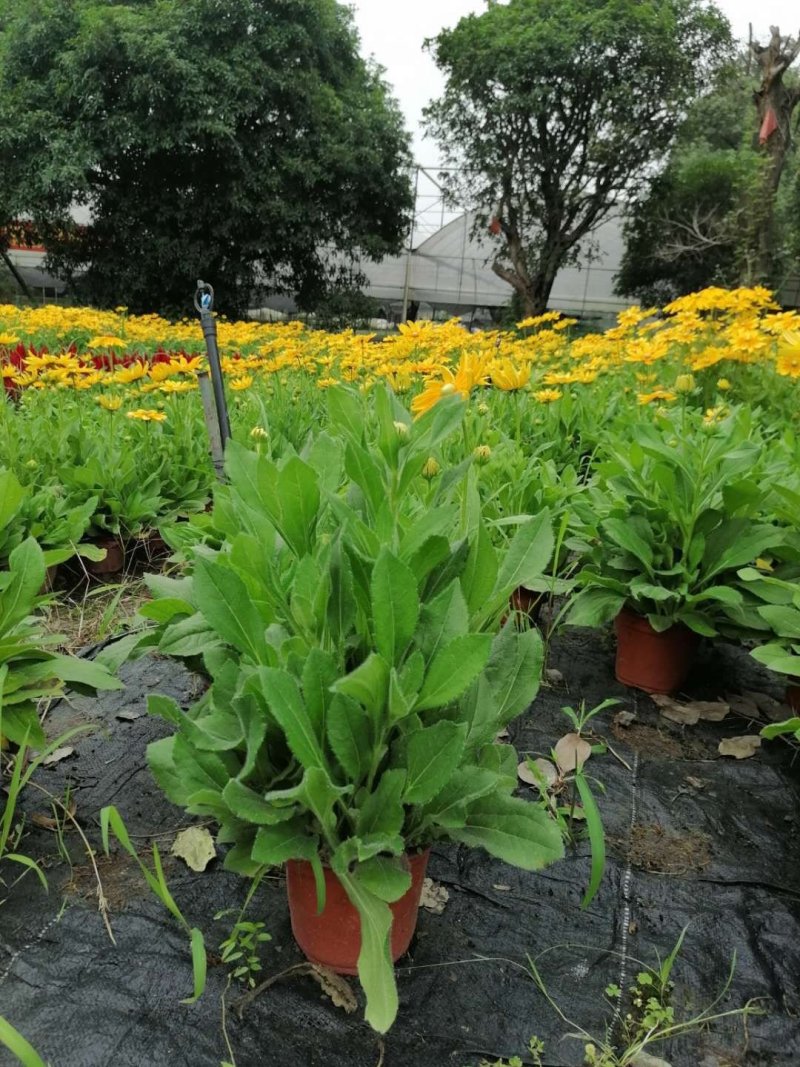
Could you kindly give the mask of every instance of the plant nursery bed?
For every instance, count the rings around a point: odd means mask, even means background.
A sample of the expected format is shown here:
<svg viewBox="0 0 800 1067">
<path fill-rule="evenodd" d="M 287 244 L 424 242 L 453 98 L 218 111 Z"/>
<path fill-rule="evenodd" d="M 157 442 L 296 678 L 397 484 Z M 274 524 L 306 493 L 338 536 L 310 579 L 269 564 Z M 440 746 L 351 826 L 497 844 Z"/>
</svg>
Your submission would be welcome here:
<svg viewBox="0 0 800 1067">
<path fill-rule="evenodd" d="M 291 935 L 282 871 L 264 880 L 248 914 L 272 935 L 263 952 L 263 978 L 285 974 L 238 1014 L 235 1003 L 241 995 L 216 952 L 248 890 L 243 878 L 223 871 L 219 857 L 203 872 L 193 872 L 169 853 L 176 833 L 191 823 L 163 797 L 146 767 L 145 746 L 168 728 L 144 712 L 148 693 L 168 693 L 186 707 L 197 697 L 198 679 L 166 660 L 146 658 L 121 669 L 126 688 L 94 700 L 72 697 L 51 710 L 50 734 L 83 720 L 92 730 L 70 742 L 75 751 L 38 773 L 37 783 L 62 800 L 68 786 L 78 820 L 99 853 L 98 813 L 104 805 L 116 805 L 143 859 L 157 840 L 171 889 L 188 922 L 203 931 L 209 955 L 207 991 L 195 1005 L 181 1003 L 192 991 L 192 969 L 187 935 L 146 888 L 134 863 L 122 852 L 97 858 L 116 944 L 112 944 L 100 915 L 93 870 L 75 832 L 56 833 L 33 825 L 30 815 L 53 815 L 45 795 L 29 789 L 25 800 L 31 829 L 24 851 L 42 859 L 51 888 L 47 896 L 31 876 L 10 887 L 0 914 L 0 1011 L 53 1067 L 197 1067 L 287 1065 L 302 1067 L 466 1067 L 518 1055 L 524 1065 L 536 1062 L 527 1050 L 532 1034 L 544 1041 L 543 1065 L 569 1067 L 584 1062 L 584 1042 L 565 1036 L 580 1027 L 602 1040 L 620 1024 L 606 986 L 628 988 L 642 967 L 666 956 L 689 925 L 674 971 L 676 1017 L 696 1014 L 713 1001 L 726 983 L 735 952 L 735 972 L 717 1012 L 735 1009 L 758 997 L 763 1015 L 728 1018 L 652 1052 L 676 1067 L 787 1067 L 800 1063 L 800 773 L 788 744 L 767 741 L 748 759 L 723 758 L 717 748 L 724 738 L 755 734 L 766 721 L 731 711 L 722 721 L 682 725 L 665 718 L 651 699 L 614 681 L 612 651 L 601 635 L 574 630 L 552 644 L 549 681 L 528 713 L 512 724 L 509 739 L 520 755 L 544 756 L 570 727 L 560 709 L 616 696 L 622 702 L 591 721 L 614 750 L 592 756 L 587 772 L 605 787 L 596 793 L 605 828 L 608 862 L 600 891 L 586 911 L 580 907 L 589 874 L 588 844 L 569 851 L 566 860 L 539 874 L 516 870 L 479 852 L 451 846 L 434 847 L 428 873 L 441 888 L 439 911 L 423 909 L 410 953 L 397 965 L 401 1009 L 396 1024 L 382 1040 L 363 1021 L 360 988 L 351 980 L 360 1007 L 351 1013 L 335 1005 L 306 971 Z M 723 693 L 772 692 L 767 675 L 743 652 L 723 645 L 703 653 L 686 690 L 693 698 L 716 701 Z M 531 979 L 527 957 L 532 957 L 551 997 L 571 1022 L 561 1019 Z M 532 788 L 520 782 L 521 794 L 536 800 Z"/>
</svg>

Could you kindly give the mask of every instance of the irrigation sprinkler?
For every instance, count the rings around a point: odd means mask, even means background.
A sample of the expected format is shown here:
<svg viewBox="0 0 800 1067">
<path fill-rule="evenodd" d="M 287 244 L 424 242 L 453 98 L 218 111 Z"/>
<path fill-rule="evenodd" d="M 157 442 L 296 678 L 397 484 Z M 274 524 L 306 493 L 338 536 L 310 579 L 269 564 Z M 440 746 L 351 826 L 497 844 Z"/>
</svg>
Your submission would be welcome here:
<svg viewBox="0 0 800 1067">
<path fill-rule="evenodd" d="M 218 478 L 223 479 L 224 452 L 225 444 L 231 435 L 230 426 L 217 342 L 216 323 L 213 315 L 214 289 L 210 284 L 198 280 L 194 301 L 194 305 L 200 316 L 206 347 L 210 376 L 205 371 L 199 375 L 199 384 L 210 443 L 213 462 Z"/>
</svg>

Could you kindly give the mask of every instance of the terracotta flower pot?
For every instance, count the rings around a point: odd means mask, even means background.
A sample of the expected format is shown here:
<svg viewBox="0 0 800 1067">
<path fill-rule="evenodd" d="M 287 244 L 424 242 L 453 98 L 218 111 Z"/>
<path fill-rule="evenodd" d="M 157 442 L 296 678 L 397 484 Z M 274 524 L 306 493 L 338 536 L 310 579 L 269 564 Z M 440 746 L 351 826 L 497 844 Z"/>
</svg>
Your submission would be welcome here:
<svg viewBox="0 0 800 1067">
<path fill-rule="evenodd" d="M 785 695 L 786 703 L 790 706 L 792 710 L 800 714 L 800 685 L 792 684 L 787 686 Z"/>
<path fill-rule="evenodd" d="M 293 934 L 298 945 L 309 960 L 342 974 L 355 975 L 361 946 L 360 917 L 333 871 L 325 866 L 326 902 L 322 913 L 318 915 L 316 886 L 311 864 L 306 861 L 291 860 L 286 863 L 288 900 Z M 394 962 L 407 951 L 416 928 L 420 898 L 430 850 L 407 857 L 412 880 L 411 886 L 406 894 L 390 906 L 394 918 L 390 937 L 392 957 Z"/>
<path fill-rule="evenodd" d="M 116 574 L 124 568 L 125 554 L 124 546 L 118 538 L 114 537 L 97 538 L 96 544 L 107 551 L 104 560 L 94 561 L 87 561 L 87 569 L 91 574 L 98 575 Z"/>
<path fill-rule="evenodd" d="M 625 607 L 616 618 L 615 625 L 618 640 L 615 672 L 617 680 L 627 685 L 652 693 L 669 693 L 679 688 L 687 676 L 692 664 L 698 640 L 696 633 L 681 625 L 676 625 L 663 632 L 655 631 L 645 617 L 639 615 Z"/>
<path fill-rule="evenodd" d="M 58 564 L 54 564 L 46 567 L 45 579 L 39 592 L 41 596 L 52 591 L 54 587 L 58 572 Z"/>
<path fill-rule="evenodd" d="M 542 600 L 542 595 L 526 588 L 520 585 L 511 595 L 510 600 L 510 605 L 512 609 L 527 616 L 531 622 L 536 622 L 539 616 Z"/>
</svg>

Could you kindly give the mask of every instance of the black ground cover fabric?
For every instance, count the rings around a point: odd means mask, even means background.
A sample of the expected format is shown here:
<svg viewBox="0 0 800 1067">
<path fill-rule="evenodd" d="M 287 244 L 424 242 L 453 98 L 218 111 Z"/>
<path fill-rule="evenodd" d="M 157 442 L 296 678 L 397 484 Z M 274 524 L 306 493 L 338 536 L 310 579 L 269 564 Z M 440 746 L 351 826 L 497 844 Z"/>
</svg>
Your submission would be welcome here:
<svg viewBox="0 0 800 1067">
<path fill-rule="evenodd" d="M 526 953 L 536 958 L 549 992 L 573 1023 L 602 1038 L 615 1013 L 602 994 L 608 983 L 629 984 L 643 962 L 666 956 L 686 923 L 690 927 L 675 971 L 677 1011 L 700 1011 L 724 985 L 734 949 L 738 960 L 731 988 L 718 1010 L 735 1008 L 761 996 L 767 1014 L 749 1020 L 729 1019 L 690 1039 L 651 1049 L 678 1067 L 796 1067 L 800 1062 L 800 876 L 798 771 L 785 744 L 768 743 L 750 760 L 734 761 L 717 756 L 721 737 L 757 732 L 759 725 L 731 714 L 722 722 L 680 727 L 663 719 L 649 700 L 614 681 L 611 641 L 594 633 L 574 630 L 553 644 L 550 661 L 565 680 L 544 688 L 531 710 L 512 726 L 510 740 L 520 753 L 546 754 L 568 727 L 560 707 L 617 695 L 637 719 L 628 728 L 613 724 L 614 708 L 594 722 L 619 755 L 594 756 L 588 768 L 607 788 L 599 798 L 610 852 L 601 892 L 585 912 L 579 909 L 590 866 L 585 845 L 557 866 L 535 875 L 517 871 L 476 851 L 447 846 L 434 848 L 429 873 L 450 891 L 449 903 L 441 916 L 423 911 L 411 952 L 397 967 L 402 1010 L 383 1046 L 359 1017 L 336 1009 L 307 975 L 280 980 L 248 1008 L 241 1022 L 229 1008 L 226 1028 L 238 1067 L 278 1064 L 305 1067 L 474 1067 L 483 1059 L 525 1053 L 531 1034 L 545 1040 L 545 1065 L 580 1065 L 584 1051 L 526 974 Z M 121 853 L 99 861 L 117 946 L 112 945 L 99 917 L 92 873 L 74 832 L 63 836 L 73 864 L 59 860 L 54 833 L 34 828 L 23 843 L 26 852 L 46 858 L 49 896 L 28 876 L 12 888 L 0 910 L 0 1013 L 24 1034 L 52 1067 L 213 1067 L 230 1058 L 223 1035 L 221 1004 L 227 972 L 213 955 L 233 920 L 214 920 L 215 913 L 241 905 L 247 885 L 215 864 L 199 875 L 172 858 L 166 864 L 168 880 L 188 922 L 203 929 L 211 956 L 206 995 L 193 1007 L 179 1003 L 192 989 L 188 938 L 145 887 L 134 863 Z M 126 689 L 95 701 L 75 698 L 52 710 L 50 732 L 89 721 L 93 732 L 74 741 L 75 754 L 38 774 L 40 784 L 59 797 L 69 782 L 79 818 L 91 841 L 99 844 L 98 811 L 115 803 L 143 854 L 155 834 L 163 855 L 189 819 L 163 799 L 146 770 L 145 746 L 167 727 L 142 713 L 147 692 L 170 693 L 186 707 L 197 695 L 199 681 L 167 660 L 147 659 L 123 668 Z M 769 690 L 771 680 L 741 651 L 725 647 L 705 651 L 686 690 L 712 700 L 725 691 Z M 265 976 L 282 971 L 302 959 L 292 940 L 282 880 L 277 872 L 260 890 L 248 917 L 263 920 L 273 940 L 264 947 Z M 29 812 L 47 812 L 46 798 L 30 789 L 24 802 Z"/>
</svg>

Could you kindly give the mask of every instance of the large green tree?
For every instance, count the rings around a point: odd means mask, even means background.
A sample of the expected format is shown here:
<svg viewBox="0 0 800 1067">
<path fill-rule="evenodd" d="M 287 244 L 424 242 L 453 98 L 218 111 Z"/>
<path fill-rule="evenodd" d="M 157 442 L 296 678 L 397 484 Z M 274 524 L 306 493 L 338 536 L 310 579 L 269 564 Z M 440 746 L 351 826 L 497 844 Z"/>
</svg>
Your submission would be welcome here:
<svg viewBox="0 0 800 1067">
<path fill-rule="evenodd" d="M 377 258 L 401 246 L 411 205 L 408 142 L 400 113 L 378 71 L 362 59 L 349 10 L 332 0 L 0 0 L 0 202 L 4 216 L 33 218 L 49 249 L 51 268 L 69 279 L 78 296 L 101 305 L 125 304 L 136 310 L 184 310 L 198 276 L 214 282 L 222 309 L 240 312 L 257 288 L 294 292 L 309 307 L 325 292 L 331 264 L 352 256 Z M 84 208 L 84 225 L 74 223 L 75 208 Z"/>
<path fill-rule="evenodd" d="M 504 4 L 489 0 L 486 12 L 462 19 L 453 30 L 443 30 L 429 45 L 446 79 L 445 93 L 426 110 L 429 130 L 441 145 L 451 170 L 447 180 L 452 198 L 476 209 L 476 230 L 482 230 L 492 220 L 497 233 L 493 270 L 519 293 L 528 314 L 544 310 L 558 269 L 576 260 L 581 242 L 647 179 L 648 169 L 668 150 L 688 103 L 702 90 L 731 49 L 730 27 L 721 12 L 701 0 L 511 0 Z"/>
</svg>

